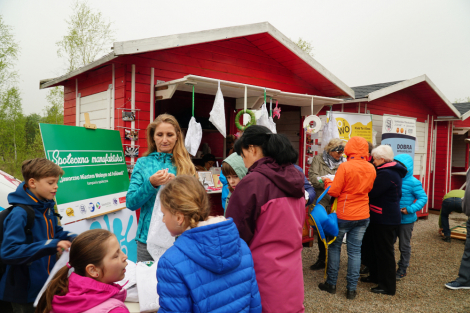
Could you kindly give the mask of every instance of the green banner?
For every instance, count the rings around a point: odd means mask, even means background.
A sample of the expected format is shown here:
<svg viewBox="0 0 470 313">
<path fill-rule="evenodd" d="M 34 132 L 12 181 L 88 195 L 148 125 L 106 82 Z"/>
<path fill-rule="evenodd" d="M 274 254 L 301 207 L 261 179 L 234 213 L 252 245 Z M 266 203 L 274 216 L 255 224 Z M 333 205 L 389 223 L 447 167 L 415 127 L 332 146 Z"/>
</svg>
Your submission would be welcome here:
<svg viewBox="0 0 470 313">
<path fill-rule="evenodd" d="M 64 216 L 63 223 L 69 223 L 80 219 L 87 218 L 125 207 L 125 198 L 129 185 L 126 163 L 119 131 L 99 129 L 93 130 L 81 127 L 45 124 L 40 124 L 40 128 L 47 159 L 61 166 L 65 173 L 59 181 L 59 186 L 56 196 L 56 200 L 60 214 Z"/>
</svg>

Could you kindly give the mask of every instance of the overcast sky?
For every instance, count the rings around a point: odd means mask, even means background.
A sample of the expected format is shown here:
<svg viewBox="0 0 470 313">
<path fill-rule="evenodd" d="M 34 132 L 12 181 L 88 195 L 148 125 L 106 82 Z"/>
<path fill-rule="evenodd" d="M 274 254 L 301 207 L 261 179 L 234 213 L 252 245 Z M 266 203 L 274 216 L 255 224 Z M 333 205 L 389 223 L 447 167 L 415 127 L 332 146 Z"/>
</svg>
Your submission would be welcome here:
<svg viewBox="0 0 470 313">
<path fill-rule="evenodd" d="M 456 98 L 470 97 L 470 0 L 383 0 L 357 0 L 259 1 L 255 0 L 217 1 L 106 0 L 90 1 L 90 6 L 102 12 L 106 18 L 114 22 L 116 41 L 121 41 L 189 32 L 267 21 L 288 37 L 295 39 L 300 37 L 313 43 L 315 59 L 350 87 L 407 79 L 426 74 L 452 103 Z M 13 27 L 13 33 L 21 48 L 21 54 L 16 67 L 20 75 L 20 86 L 25 114 L 41 112 L 47 103 L 45 99 L 47 90 L 39 90 L 39 80 L 64 75 L 64 62 L 57 58 L 55 43 L 66 34 L 66 20 L 72 13 L 70 0 L 0 0 L 0 11 L 5 23 Z"/>
</svg>

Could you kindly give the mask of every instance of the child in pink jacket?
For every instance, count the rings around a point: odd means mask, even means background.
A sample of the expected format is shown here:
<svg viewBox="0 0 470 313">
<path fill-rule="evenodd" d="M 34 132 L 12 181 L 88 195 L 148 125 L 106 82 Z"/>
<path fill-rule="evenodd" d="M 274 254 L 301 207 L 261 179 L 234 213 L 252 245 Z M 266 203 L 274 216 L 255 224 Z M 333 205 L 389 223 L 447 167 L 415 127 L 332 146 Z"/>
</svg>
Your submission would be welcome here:
<svg viewBox="0 0 470 313">
<path fill-rule="evenodd" d="M 54 277 L 39 301 L 36 312 L 43 313 L 77 313 L 81 312 L 92 313 L 130 313 L 124 303 L 127 294 L 126 290 L 114 283 L 123 279 L 125 275 L 125 270 L 127 263 L 127 256 L 121 251 L 119 243 L 114 235 L 109 230 L 95 229 L 84 232 L 75 238 L 70 249 L 70 261 Z M 75 269 L 69 277 L 68 273 L 70 268 Z"/>
</svg>

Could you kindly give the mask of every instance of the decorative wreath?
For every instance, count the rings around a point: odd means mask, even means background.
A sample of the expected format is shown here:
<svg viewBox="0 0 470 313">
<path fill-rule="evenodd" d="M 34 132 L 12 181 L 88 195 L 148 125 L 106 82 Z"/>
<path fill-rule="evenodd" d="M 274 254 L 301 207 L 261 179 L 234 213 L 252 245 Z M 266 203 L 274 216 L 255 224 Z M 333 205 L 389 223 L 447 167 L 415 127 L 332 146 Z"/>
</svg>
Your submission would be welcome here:
<svg viewBox="0 0 470 313">
<path fill-rule="evenodd" d="M 240 110 L 237 114 L 235 118 L 235 124 L 238 129 L 242 131 L 245 131 L 249 126 L 256 125 L 256 119 L 255 115 L 253 111 L 249 110 L 243 111 L 245 110 Z M 245 113 L 249 114 L 251 118 L 250 122 L 246 125 L 244 126 L 239 124 L 241 123 L 239 121 L 240 117 Z"/>
</svg>

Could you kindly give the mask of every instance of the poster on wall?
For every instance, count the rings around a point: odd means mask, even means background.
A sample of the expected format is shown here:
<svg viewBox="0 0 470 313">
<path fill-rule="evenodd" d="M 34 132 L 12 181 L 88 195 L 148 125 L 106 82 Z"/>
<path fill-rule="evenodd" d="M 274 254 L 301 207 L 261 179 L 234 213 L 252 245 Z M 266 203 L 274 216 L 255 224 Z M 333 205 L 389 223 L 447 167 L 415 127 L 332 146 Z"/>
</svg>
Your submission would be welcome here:
<svg viewBox="0 0 470 313">
<path fill-rule="evenodd" d="M 82 127 L 46 124 L 39 124 L 45 150 L 46 158 L 57 164 L 64 170 L 64 174 L 59 181 L 56 199 L 58 211 L 63 217 L 62 224 L 66 224 L 87 218 L 102 215 L 125 208 L 126 196 L 129 185 L 129 179 L 119 131 L 100 129 L 91 130 Z"/>
<path fill-rule="evenodd" d="M 373 139 L 373 133 L 372 116 L 369 114 L 361 114 L 338 112 L 334 112 L 333 115 L 336 121 L 339 133 L 340 139 L 346 142 L 353 136 L 357 136 L 365 138 L 366 140 L 372 143 Z M 330 114 L 327 112 L 327 116 Z"/>
<path fill-rule="evenodd" d="M 408 154 L 414 159 L 415 148 L 416 142 L 416 118 L 412 118 L 397 116 L 383 115 L 382 138 L 382 144 L 391 146 L 394 153 L 394 155 L 404 154 Z"/>
<path fill-rule="evenodd" d="M 90 219 L 83 220 L 64 225 L 64 229 L 78 234 L 91 229 L 105 229 L 115 234 L 117 239 L 120 244 L 121 249 L 128 257 L 131 261 L 136 262 L 137 260 L 137 247 L 135 239 L 137 230 L 137 221 L 135 212 L 125 209 L 112 213 Z"/>
</svg>

